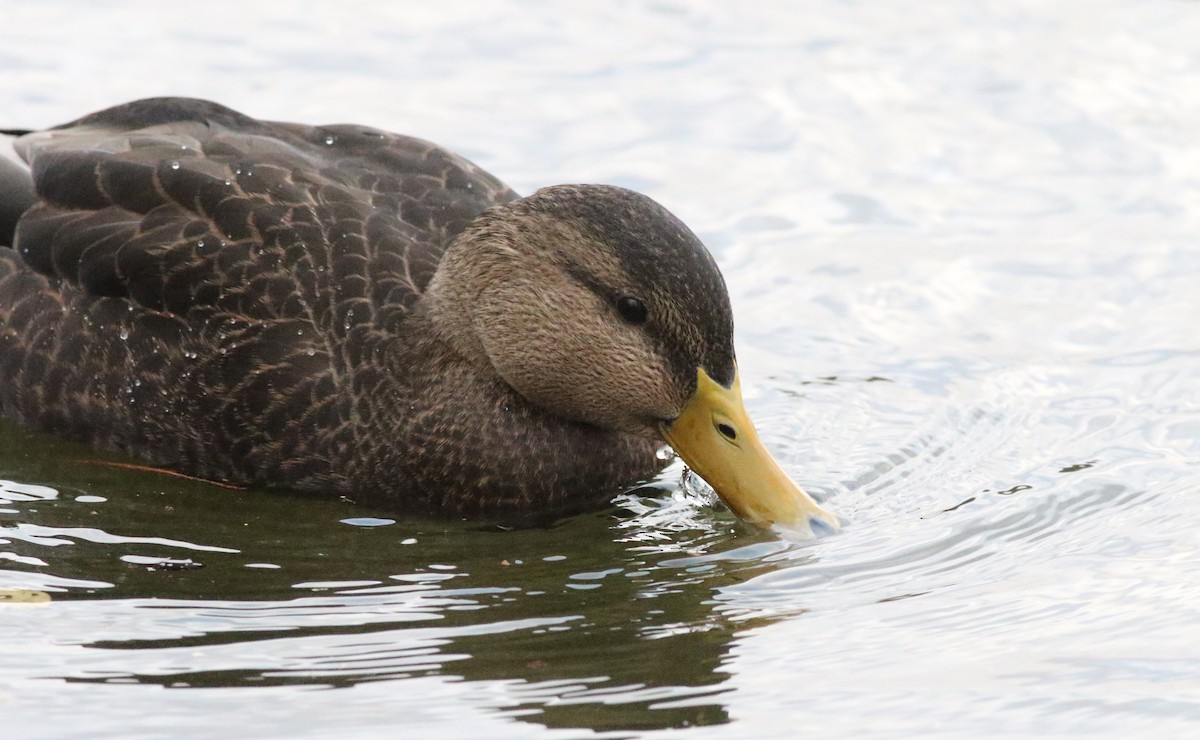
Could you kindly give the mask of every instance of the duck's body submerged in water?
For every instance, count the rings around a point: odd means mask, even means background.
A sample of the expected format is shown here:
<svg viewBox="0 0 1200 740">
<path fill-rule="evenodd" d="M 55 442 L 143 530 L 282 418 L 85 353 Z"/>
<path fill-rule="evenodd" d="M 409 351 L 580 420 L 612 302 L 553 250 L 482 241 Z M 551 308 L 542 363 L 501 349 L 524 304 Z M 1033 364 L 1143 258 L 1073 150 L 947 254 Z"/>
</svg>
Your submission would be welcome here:
<svg viewBox="0 0 1200 740">
<path fill-rule="evenodd" d="M 758 441 L 739 398 L 728 293 L 712 257 L 687 227 L 651 199 L 621 188 L 597 185 L 555 185 L 523 198 L 474 165 L 430 143 L 357 126 L 314 127 L 257 121 L 210 102 L 169 98 L 134 102 L 16 139 L 16 150 L 31 169 L 0 165 L 0 246 L 0 290 L 0 409 L 21 422 L 200 477 L 242 484 L 328 492 L 412 512 L 473 517 L 555 514 L 600 506 L 629 483 L 652 476 L 663 464 L 654 452 L 666 440 L 741 517 L 761 525 L 836 521 L 782 474 Z"/>
</svg>

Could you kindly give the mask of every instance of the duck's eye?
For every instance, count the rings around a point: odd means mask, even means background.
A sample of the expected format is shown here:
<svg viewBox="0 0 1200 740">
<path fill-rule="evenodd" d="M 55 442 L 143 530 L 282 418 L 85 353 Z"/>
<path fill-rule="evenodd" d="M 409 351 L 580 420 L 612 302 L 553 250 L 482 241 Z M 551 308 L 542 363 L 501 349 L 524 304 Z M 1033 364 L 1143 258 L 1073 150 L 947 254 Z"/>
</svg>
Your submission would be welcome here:
<svg viewBox="0 0 1200 740">
<path fill-rule="evenodd" d="M 641 300 L 628 296 L 619 298 L 616 305 L 618 311 L 623 319 L 632 324 L 640 324 L 645 322 L 647 318 L 647 309 L 645 305 Z"/>
</svg>

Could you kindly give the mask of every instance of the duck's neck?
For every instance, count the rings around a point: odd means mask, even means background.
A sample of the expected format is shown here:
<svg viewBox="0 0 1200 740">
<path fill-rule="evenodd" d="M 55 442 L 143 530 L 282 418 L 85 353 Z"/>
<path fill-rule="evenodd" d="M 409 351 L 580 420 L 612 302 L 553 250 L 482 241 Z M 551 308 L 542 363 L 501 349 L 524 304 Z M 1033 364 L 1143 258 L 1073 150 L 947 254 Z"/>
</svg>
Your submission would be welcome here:
<svg viewBox="0 0 1200 740">
<path fill-rule="evenodd" d="M 487 285 L 487 273 L 494 260 L 490 255 L 491 251 L 482 245 L 490 233 L 473 224 L 455 238 L 446 251 L 417 308 L 418 312 L 428 324 L 433 335 L 454 350 L 469 364 L 490 376 L 497 373 L 487 354 L 481 337 L 477 314 L 482 289 Z"/>
<path fill-rule="evenodd" d="M 447 297 L 436 293 L 421 300 L 408 321 L 408 332 L 389 343 L 387 358 L 392 371 L 378 377 L 367 433 L 352 440 L 357 460 L 347 485 L 348 495 L 361 501 L 377 500 L 393 506 L 448 515 L 493 518 L 511 523 L 542 521 L 598 507 L 630 483 L 653 476 L 664 463 L 655 456 L 656 442 L 560 418 L 531 405 L 501 378 L 479 345 L 461 338 L 475 332 L 461 321 L 468 311 L 455 312 L 453 303 L 439 303 Z"/>
</svg>

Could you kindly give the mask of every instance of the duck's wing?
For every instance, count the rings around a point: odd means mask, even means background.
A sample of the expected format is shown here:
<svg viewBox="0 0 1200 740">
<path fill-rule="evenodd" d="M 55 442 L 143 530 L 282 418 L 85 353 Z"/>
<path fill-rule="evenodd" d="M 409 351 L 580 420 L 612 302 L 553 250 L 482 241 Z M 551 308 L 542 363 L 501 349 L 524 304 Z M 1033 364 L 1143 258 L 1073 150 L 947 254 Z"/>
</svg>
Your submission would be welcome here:
<svg viewBox="0 0 1200 740">
<path fill-rule="evenodd" d="M 185 316 L 194 309 L 216 310 L 252 320 L 304 319 L 329 336 L 341 335 L 367 321 L 383 331 L 396 327 L 428 283 L 447 245 L 480 211 L 518 196 L 507 186 L 469 162 L 429 142 L 358 126 L 309 126 L 258 121 L 212 102 L 175 98 L 141 100 L 96 113 L 51 130 L 19 137 L 15 148 L 30 167 L 38 200 L 17 223 L 14 245 L 33 270 L 70 282 L 97 296 L 123 296 L 149 309 Z"/>
<path fill-rule="evenodd" d="M 397 332 L 431 277 L 446 246 L 481 210 L 516 197 L 510 189 L 470 163 L 430 143 L 356 126 L 313 127 L 258 121 L 213 103 L 186 99 L 153 99 L 112 108 L 51 130 L 20 136 L 15 144 L 31 173 L 1 172 L 19 212 L 13 244 L 22 260 L 0 248 L 0 412 L 28 423 L 205 477 L 323 490 L 349 485 L 342 471 L 362 419 L 352 388 L 373 378 L 369 360 L 377 341 Z"/>
</svg>

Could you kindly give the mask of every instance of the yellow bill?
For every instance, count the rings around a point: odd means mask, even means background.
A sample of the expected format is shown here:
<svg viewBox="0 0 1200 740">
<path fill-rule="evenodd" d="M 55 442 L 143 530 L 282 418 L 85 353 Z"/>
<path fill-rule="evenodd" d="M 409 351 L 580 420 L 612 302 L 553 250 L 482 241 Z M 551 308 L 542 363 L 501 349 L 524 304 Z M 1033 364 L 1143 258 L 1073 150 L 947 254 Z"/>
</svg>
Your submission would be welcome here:
<svg viewBox="0 0 1200 740">
<path fill-rule="evenodd" d="M 665 438 L 687 465 L 709 483 L 730 509 L 742 519 L 762 527 L 778 525 L 811 529 L 814 533 L 839 529 L 838 517 L 821 507 L 783 472 L 762 444 L 745 410 L 737 374 L 730 388 L 722 387 L 700 367 L 696 391 L 677 418 L 662 429 Z"/>
</svg>

